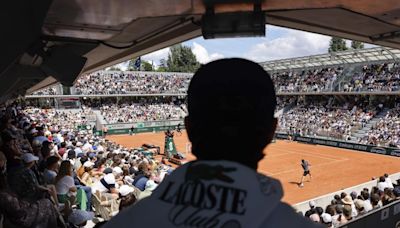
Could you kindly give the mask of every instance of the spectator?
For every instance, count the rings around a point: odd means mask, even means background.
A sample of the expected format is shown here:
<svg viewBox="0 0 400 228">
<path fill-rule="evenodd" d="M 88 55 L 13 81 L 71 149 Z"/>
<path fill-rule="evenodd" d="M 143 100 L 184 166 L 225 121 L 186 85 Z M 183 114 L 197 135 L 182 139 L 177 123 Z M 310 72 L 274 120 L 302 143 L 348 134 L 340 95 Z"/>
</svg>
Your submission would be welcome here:
<svg viewBox="0 0 400 228">
<path fill-rule="evenodd" d="M 152 227 L 160 226 L 167 227 L 175 227 L 172 212 L 172 208 L 184 206 L 188 210 L 195 211 L 202 207 L 201 202 L 181 203 L 175 204 L 170 197 L 180 186 L 191 185 L 202 185 L 206 188 L 209 184 L 217 185 L 223 182 L 225 187 L 232 189 L 243 189 L 246 193 L 238 193 L 245 202 L 253 208 L 247 207 L 245 215 L 242 202 L 230 209 L 231 213 L 217 210 L 216 205 L 207 207 L 203 212 L 210 216 L 216 213 L 223 213 L 223 217 L 213 221 L 214 226 L 244 226 L 243 222 L 246 217 L 246 227 L 312 227 L 317 226 L 302 218 L 291 208 L 280 201 L 282 190 L 279 181 L 256 173 L 258 161 L 263 157 L 263 150 L 272 140 L 277 122 L 274 116 L 276 101 L 275 94 L 272 82 L 267 73 L 258 65 L 249 61 L 240 59 L 227 59 L 211 62 L 201 67 L 192 79 L 188 92 L 188 105 L 189 115 L 186 120 L 186 126 L 192 146 L 192 152 L 197 157 L 198 161 L 181 166 L 166 179 L 151 196 L 138 202 L 135 206 L 116 216 L 105 227 L 129 227 L 132 221 L 138 221 L 137 226 L 141 224 Z M 143 215 L 148 214 L 155 205 L 159 211 L 152 220 L 140 222 L 139 218 Z M 267 188 L 254 187 L 263 183 L 269 183 Z M 249 151 L 246 156 L 242 156 L 244 151 Z M 231 145 L 231 141 L 242 142 Z M 287 219 L 279 219 L 283 214 Z M 212 125 L 214 131 L 208 131 Z M 248 132 L 244 136 L 241 132 Z M 218 201 L 221 197 L 215 196 Z M 245 77 L 242 72 L 246 72 Z"/>
<path fill-rule="evenodd" d="M 10 187 L 21 199 L 26 200 L 32 202 L 36 201 L 45 197 L 47 193 L 51 193 L 51 190 L 39 184 L 39 182 L 35 174 L 31 169 L 35 164 L 35 162 L 39 160 L 39 158 L 29 153 L 26 153 L 21 157 L 25 166 L 14 172 L 10 173 L 9 178 Z"/>
<path fill-rule="evenodd" d="M 59 169 L 59 165 L 58 163 L 60 159 L 56 156 L 50 156 L 46 161 L 46 168 L 44 171 L 43 175 L 44 181 L 46 184 L 50 184 L 54 185 L 55 183 L 55 179 L 57 175 L 57 173 Z"/>
<path fill-rule="evenodd" d="M 353 218 L 353 212 L 352 207 L 351 205 L 347 205 L 347 204 L 343 206 L 343 215 L 346 219 L 347 221 L 351 221 Z"/>
<path fill-rule="evenodd" d="M 323 224 L 327 227 L 330 228 L 334 228 L 334 227 L 332 223 L 332 217 L 331 215 L 327 213 L 323 213 L 321 216 L 321 220 L 322 224 Z"/>
<path fill-rule="evenodd" d="M 0 172 L 0 211 L 4 217 L 3 224 L 1 224 L 5 227 L 37 227 L 50 228 L 57 227 L 57 218 L 56 209 L 53 205 L 50 200 L 45 198 L 32 201 L 26 201 L 17 196 L 9 189 L 5 172 Z M 5 155 L 0 151 L 0 170 L 5 170 L 6 162 L 7 161 Z"/>
<path fill-rule="evenodd" d="M 356 199 L 354 205 L 355 203 L 355 206 L 359 216 L 361 216 L 367 213 L 366 209 L 365 211 L 364 201 L 360 199 Z"/>
<path fill-rule="evenodd" d="M 57 194 L 59 202 L 64 203 L 67 201 L 74 202 L 77 190 L 72 175 L 73 172 L 71 163 L 68 161 L 62 161 L 60 167 L 57 177 L 55 179 Z"/>
<path fill-rule="evenodd" d="M 370 196 L 368 191 L 367 190 L 363 190 L 361 193 L 362 198 L 364 201 L 364 208 L 366 212 L 368 212 L 372 210 L 373 208 L 370 200 Z"/>
<path fill-rule="evenodd" d="M 378 194 L 374 193 L 370 195 L 372 196 L 371 197 L 370 199 L 372 207 L 372 210 L 375 210 L 380 208 L 381 207 L 380 202 L 380 198 Z"/>
<path fill-rule="evenodd" d="M 73 210 L 71 214 L 68 217 L 68 221 L 71 225 L 74 228 L 82 227 L 82 228 L 86 226 L 87 222 L 88 221 L 93 219 L 94 218 L 94 214 L 93 212 L 89 212 L 82 210 Z"/>
<path fill-rule="evenodd" d="M 391 179 L 387 173 L 385 173 L 384 175 L 385 179 L 386 184 L 387 182 L 388 188 L 394 189 L 392 188 L 394 188 L 393 183 Z"/>
<path fill-rule="evenodd" d="M 389 188 L 389 186 L 387 182 L 386 181 L 384 176 L 381 176 L 379 179 L 377 186 L 379 190 L 379 191 L 383 192 L 385 188 Z"/>
<path fill-rule="evenodd" d="M 136 202 L 136 197 L 134 193 L 134 188 L 131 187 L 127 185 L 122 185 L 119 190 L 120 200 L 119 211 L 121 211 L 126 208 L 132 205 Z"/>
</svg>

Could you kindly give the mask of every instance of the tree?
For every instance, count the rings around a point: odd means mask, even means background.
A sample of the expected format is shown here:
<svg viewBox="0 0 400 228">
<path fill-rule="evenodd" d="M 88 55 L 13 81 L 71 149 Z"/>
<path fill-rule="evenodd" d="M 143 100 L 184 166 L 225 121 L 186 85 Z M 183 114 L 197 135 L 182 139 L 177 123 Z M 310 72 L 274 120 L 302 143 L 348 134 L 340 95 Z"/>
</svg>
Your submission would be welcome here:
<svg viewBox="0 0 400 228">
<path fill-rule="evenodd" d="M 156 71 L 159 72 L 168 72 L 168 69 L 167 64 L 165 59 L 161 59 L 157 69 Z"/>
<path fill-rule="evenodd" d="M 352 40 L 351 44 L 351 48 L 354 49 L 363 49 L 364 47 L 364 43 L 363 43 L 359 41 Z"/>
<path fill-rule="evenodd" d="M 119 67 L 113 66 L 109 68 L 108 67 L 108 71 L 121 71 L 121 69 Z"/>
<path fill-rule="evenodd" d="M 196 57 L 192 51 L 190 47 L 182 45 L 183 44 L 179 44 L 171 47 L 169 52 L 168 57 L 166 62 L 167 70 L 171 72 L 194 72 L 200 67 L 200 63 L 197 61 Z"/>
<path fill-rule="evenodd" d="M 132 59 L 128 61 L 127 71 L 136 71 L 135 64 L 135 59 Z"/>
<path fill-rule="evenodd" d="M 331 52 L 344 51 L 348 49 L 346 45 L 346 43 L 344 39 L 337 37 L 332 37 L 330 41 L 328 52 L 331 53 Z"/>
<path fill-rule="evenodd" d="M 142 61 L 141 64 L 141 70 L 146 71 L 153 71 L 153 65 L 150 63 L 146 61 Z"/>
</svg>

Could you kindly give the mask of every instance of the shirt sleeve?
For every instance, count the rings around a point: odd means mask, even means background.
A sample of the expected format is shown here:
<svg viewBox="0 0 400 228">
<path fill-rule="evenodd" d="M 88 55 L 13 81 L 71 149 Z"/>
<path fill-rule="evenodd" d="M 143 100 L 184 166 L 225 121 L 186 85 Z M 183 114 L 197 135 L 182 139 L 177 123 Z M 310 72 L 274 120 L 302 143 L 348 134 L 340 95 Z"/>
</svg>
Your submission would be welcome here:
<svg viewBox="0 0 400 228">
<path fill-rule="evenodd" d="M 65 181 L 66 186 L 68 186 L 68 188 L 75 187 L 74 179 L 72 177 L 68 176 L 67 177 L 65 180 Z"/>
</svg>

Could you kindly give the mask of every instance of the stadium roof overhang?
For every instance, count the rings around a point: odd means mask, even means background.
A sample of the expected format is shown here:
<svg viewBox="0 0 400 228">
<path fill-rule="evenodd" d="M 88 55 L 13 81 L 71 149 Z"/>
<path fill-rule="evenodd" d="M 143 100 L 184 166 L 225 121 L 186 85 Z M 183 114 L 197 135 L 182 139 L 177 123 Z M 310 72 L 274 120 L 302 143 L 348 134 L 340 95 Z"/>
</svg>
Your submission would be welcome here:
<svg viewBox="0 0 400 228">
<path fill-rule="evenodd" d="M 310 56 L 268 61 L 260 63 L 266 71 L 284 71 L 294 69 L 317 68 L 323 66 L 343 66 L 348 64 L 367 63 L 381 62 L 385 61 L 389 62 L 400 61 L 400 50 L 391 48 L 383 47 L 374 47 L 376 48 L 361 49 L 344 51 Z"/>
<path fill-rule="evenodd" d="M 44 0 L 38 1 L 14 0 L 1 7 L 1 23 L 4 34 L 1 39 L 2 60 L 0 64 L 0 75 L 5 80 L 13 80 L 18 78 L 14 73 L 22 71 L 15 68 L 24 68 L 24 83 L 9 83 L 8 87 L 0 86 L 1 96 L 22 94 L 28 88 L 32 91 L 53 83 L 57 80 L 70 85 L 80 73 L 94 71 L 201 35 L 201 17 L 205 12 L 204 0 L 118 0 L 108 1 L 88 0 Z M 266 23 L 296 29 L 352 39 L 394 48 L 400 48 L 400 3 L 396 0 L 377 1 L 373 0 L 356 1 L 340 0 L 325 1 L 317 0 L 270 0 L 261 2 L 261 9 L 265 14 Z M 216 5 L 215 13 L 227 12 L 252 11 L 254 8 L 252 3 Z M 250 0 L 233 0 L 232 2 L 250 2 Z M 230 2 L 230 1 L 213 0 L 208 2 Z M 10 90 L 15 92 L 10 95 Z"/>
</svg>

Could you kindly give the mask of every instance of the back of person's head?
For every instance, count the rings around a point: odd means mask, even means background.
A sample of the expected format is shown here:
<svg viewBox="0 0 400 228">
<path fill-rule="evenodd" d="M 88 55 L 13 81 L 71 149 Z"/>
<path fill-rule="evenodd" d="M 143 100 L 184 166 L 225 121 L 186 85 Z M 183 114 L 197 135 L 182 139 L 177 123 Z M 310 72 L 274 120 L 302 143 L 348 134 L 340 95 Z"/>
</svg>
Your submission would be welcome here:
<svg viewBox="0 0 400 228">
<path fill-rule="evenodd" d="M 386 177 L 383 176 L 379 177 L 379 182 L 385 182 L 385 178 Z"/>
<path fill-rule="evenodd" d="M 134 204 L 137 200 L 137 199 L 134 193 L 129 193 L 128 195 L 121 197 L 119 207 L 119 211 L 121 211 L 126 208 Z"/>
<path fill-rule="evenodd" d="M 332 216 L 336 214 L 335 207 L 334 205 L 328 205 L 325 210 L 325 212 L 331 215 Z"/>
<path fill-rule="evenodd" d="M 380 200 L 380 198 L 378 194 L 374 193 L 375 194 L 371 194 L 370 199 L 370 201 L 372 205 L 373 206 L 379 205 L 378 204 Z"/>
<path fill-rule="evenodd" d="M 344 205 L 343 208 L 343 214 L 346 218 L 351 217 L 352 213 L 352 207 L 349 205 Z"/>
<path fill-rule="evenodd" d="M 364 190 L 362 192 L 361 190 L 361 195 L 364 200 L 368 200 L 370 196 L 369 192 L 368 192 Z"/>
<path fill-rule="evenodd" d="M 338 204 L 335 206 L 335 210 L 337 214 L 339 214 L 343 213 L 343 205 L 342 204 Z"/>
<path fill-rule="evenodd" d="M 69 175 L 70 177 L 72 174 L 72 166 L 70 162 L 71 161 L 66 160 L 61 162 L 59 170 L 55 180 L 56 183 L 62 178 L 65 176 Z"/>
<path fill-rule="evenodd" d="M 189 138 L 192 144 L 192 152 L 199 160 L 228 160 L 237 161 L 243 164 L 253 164 L 263 158 L 263 149 L 271 142 L 276 126 L 274 115 L 276 104 L 276 97 L 273 83 L 269 75 L 259 64 L 243 59 L 234 58 L 218 60 L 202 66 L 195 74 L 190 83 L 188 91 L 188 116 L 185 122 Z"/>
<path fill-rule="evenodd" d="M 49 169 L 53 167 L 54 165 L 58 163 L 60 159 L 56 156 L 51 156 L 47 158 L 46 163 L 46 168 Z"/>
<path fill-rule="evenodd" d="M 318 215 L 322 215 L 323 211 L 324 212 L 322 207 L 319 207 L 319 206 L 315 208 L 315 210 Z"/>
<path fill-rule="evenodd" d="M 343 192 L 342 192 L 340 196 L 341 198 L 342 199 L 346 197 L 347 195 L 347 193 Z"/>
</svg>

